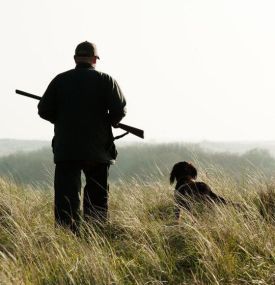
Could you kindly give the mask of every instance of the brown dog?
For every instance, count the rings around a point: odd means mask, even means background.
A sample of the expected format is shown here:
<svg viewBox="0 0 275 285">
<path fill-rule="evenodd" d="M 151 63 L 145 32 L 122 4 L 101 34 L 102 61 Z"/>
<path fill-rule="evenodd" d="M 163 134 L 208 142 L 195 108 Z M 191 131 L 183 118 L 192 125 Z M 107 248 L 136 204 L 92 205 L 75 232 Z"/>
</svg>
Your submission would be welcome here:
<svg viewBox="0 0 275 285">
<path fill-rule="evenodd" d="M 176 179 L 175 196 L 175 201 L 176 205 L 175 214 L 176 219 L 179 219 L 180 213 L 180 207 L 184 207 L 186 209 L 190 211 L 191 209 L 191 201 L 199 201 L 210 202 L 227 204 L 225 199 L 215 194 L 207 184 L 203 182 L 195 182 L 197 175 L 197 169 L 190 163 L 183 161 L 184 162 L 179 162 L 174 165 L 170 175 L 170 182 L 172 185 Z"/>
</svg>

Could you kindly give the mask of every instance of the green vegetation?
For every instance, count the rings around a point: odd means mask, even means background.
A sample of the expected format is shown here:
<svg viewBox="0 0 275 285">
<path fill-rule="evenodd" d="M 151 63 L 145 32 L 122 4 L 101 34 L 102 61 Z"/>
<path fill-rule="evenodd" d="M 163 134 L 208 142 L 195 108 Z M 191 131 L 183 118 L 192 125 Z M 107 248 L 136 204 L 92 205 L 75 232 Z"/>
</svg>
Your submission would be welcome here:
<svg viewBox="0 0 275 285">
<path fill-rule="evenodd" d="M 141 284 L 264 284 L 269 285 L 275 283 L 275 185 L 269 180 L 252 171 L 243 182 L 236 180 L 218 170 L 206 171 L 202 167 L 199 179 L 208 183 L 218 193 L 229 199 L 243 204 L 242 209 L 236 209 L 230 206 L 214 206 L 210 209 L 196 204 L 192 213 L 183 212 L 178 225 L 173 219 L 173 190 L 169 185 L 158 180 L 152 181 L 132 178 L 130 182 L 121 181 L 112 184 L 110 195 L 110 219 L 106 225 L 99 227 L 90 227 L 84 224 L 82 234 L 79 238 L 64 229 L 55 229 L 53 222 L 53 198 L 50 191 L 33 191 L 32 186 L 21 186 L 5 179 L 0 179 L 0 284 L 44 284 L 84 284 Z"/>
<path fill-rule="evenodd" d="M 243 154 L 221 153 L 213 153 L 202 150 L 198 145 L 176 144 L 135 144 L 118 148 L 119 154 L 117 164 L 111 167 L 111 181 L 115 182 L 121 179 L 124 181 L 130 181 L 134 178 L 149 181 L 155 181 L 163 178 L 167 180 L 172 167 L 177 162 L 181 160 L 186 160 L 193 161 L 195 165 L 204 170 L 210 175 L 214 173 L 219 174 L 219 172 L 223 172 L 237 180 L 244 180 L 249 176 L 251 172 L 258 172 L 257 176 L 263 176 L 270 177 L 275 171 L 275 159 L 269 155 L 268 151 L 254 149 Z M 0 157 L 0 176 L 11 177 L 18 183 L 37 185 L 52 185 L 54 166 L 52 159 L 52 154 L 50 148 L 45 148 L 41 150 L 27 153 L 18 153 L 3 157 Z"/>
<path fill-rule="evenodd" d="M 38 140 L 26 140 L 6 139 L 0 139 L 0 157 L 3 156 L 11 154 L 16 152 L 23 151 L 32 151 L 40 149 L 50 144 L 48 143 L 50 142 Z"/>
<path fill-rule="evenodd" d="M 0 177 L 7 177 L 12 179 L 19 183 L 30 184 L 34 185 L 39 183 L 45 185 L 52 184 L 53 163 L 52 154 L 49 148 L 44 148 L 44 149 L 31 152 L 22 152 L 13 154 L 6 156 L 0 158 Z"/>
</svg>

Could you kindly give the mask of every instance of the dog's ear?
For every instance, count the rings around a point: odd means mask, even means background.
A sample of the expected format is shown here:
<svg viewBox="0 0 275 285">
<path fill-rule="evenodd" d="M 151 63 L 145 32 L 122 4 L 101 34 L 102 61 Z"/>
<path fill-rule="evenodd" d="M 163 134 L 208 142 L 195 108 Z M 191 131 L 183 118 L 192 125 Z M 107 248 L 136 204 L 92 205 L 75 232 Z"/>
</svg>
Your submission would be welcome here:
<svg viewBox="0 0 275 285">
<path fill-rule="evenodd" d="M 170 184 L 172 185 L 174 183 L 176 176 L 175 175 L 175 171 L 174 166 L 170 174 Z"/>
</svg>

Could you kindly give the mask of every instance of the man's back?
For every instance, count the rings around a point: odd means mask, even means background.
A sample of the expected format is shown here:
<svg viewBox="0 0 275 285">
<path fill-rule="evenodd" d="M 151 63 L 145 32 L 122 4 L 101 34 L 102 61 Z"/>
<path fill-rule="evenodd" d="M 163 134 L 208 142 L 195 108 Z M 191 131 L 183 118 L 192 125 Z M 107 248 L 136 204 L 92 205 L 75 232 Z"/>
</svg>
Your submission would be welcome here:
<svg viewBox="0 0 275 285">
<path fill-rule="evenodd" d="M 39 112 L 40 116 L 54 123 L 55 127 L 55 135 L 53 140 L 54 162 L 65 161 L 91 161 L 112 163 L 114 159 L 113 146 L 113 137 L 111 128 L 111 124 L 120 120 L 125 114 L 125 100 L 117 83 L 108 75 L 97 71 L 88 64 L 84 63 L 79 63 L 76 68 L 60 74 L 53 79 L 39 104 Z"/>
</svg>

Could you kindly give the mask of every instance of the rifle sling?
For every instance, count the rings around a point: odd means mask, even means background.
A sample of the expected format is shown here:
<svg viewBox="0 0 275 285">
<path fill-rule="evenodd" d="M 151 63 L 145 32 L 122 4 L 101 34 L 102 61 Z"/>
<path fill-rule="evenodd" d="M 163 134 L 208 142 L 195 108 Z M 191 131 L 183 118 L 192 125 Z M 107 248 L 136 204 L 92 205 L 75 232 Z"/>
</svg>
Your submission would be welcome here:
<svg viewBox="0 0 275 285">
<path fill-rule="evenodd" d="M 130 133 L 128 132 L 126 132 L 122 134 L 115 137 L 114 137 L 113 141 L 117 140 L 118 139 L 122 138 L 128 134 Z"/>
</svg>

